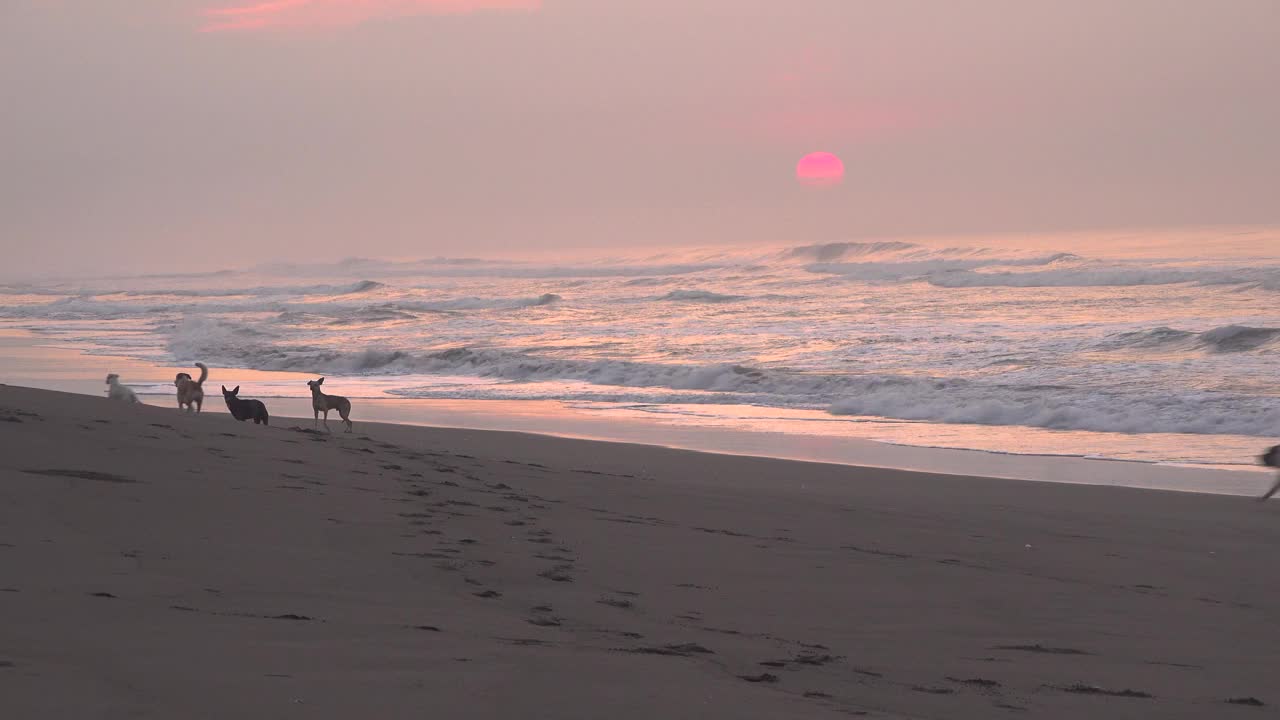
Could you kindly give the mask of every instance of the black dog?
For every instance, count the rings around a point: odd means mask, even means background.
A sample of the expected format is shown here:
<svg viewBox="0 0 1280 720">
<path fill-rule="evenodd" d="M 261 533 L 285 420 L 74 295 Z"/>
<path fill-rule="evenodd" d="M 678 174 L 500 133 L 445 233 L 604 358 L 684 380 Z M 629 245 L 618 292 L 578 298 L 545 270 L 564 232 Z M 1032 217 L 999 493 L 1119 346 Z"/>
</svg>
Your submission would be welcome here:
<svg viewBox="0 0 1280 720">
<path fill-rule="evenodd" d="M 1260 458 L 1262 464 L 1280 469 L 1280 445 L 1272 447 L 1264 454 Z M 1259 500 L 1266 500 L 1276 494 L 1280 489 L 1280 475 L 1277 480 L 1271 487 Z"/>
<path fill-rule="evenodd" d="M 1260 457 L 1262 464 L 1272 467 L 1280 468 L 1280 445 L 1272 447 L 1264 454 Z"/>
<path fill-rule="evenodd" d="M 235 419 L 242 421 L 252 419 L 255 424 L 269 425 L 269 417 L 267 409 L 264 403 L 258 400 L 247 400 L 238 398 L 239 386 L 229 391 L 222 385 L 222 392 L 229 410 Z"/>
</svg>

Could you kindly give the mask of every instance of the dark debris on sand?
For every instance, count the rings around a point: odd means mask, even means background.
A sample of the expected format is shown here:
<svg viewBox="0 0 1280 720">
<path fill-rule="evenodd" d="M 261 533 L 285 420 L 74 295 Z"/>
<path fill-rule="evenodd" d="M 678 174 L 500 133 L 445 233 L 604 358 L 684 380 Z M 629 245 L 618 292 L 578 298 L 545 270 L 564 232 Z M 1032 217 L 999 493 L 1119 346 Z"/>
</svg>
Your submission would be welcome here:
<svg viewBox="0 0 1280 720">
<path fill-rule="evenodd" d="M 86 470 L 54 469 L 26 469 L 23 473 L 57 477 L 65 477 L 123 484 L 131 484 L 140 482 L 134 479 L 108 473 Z"/>
<path fill-rule="evenodd" d="M 1048 686 L 1054 689 L 1069 693 L 1091 695 L 1100 695 L 1114 697 L 1121 697 L 1145 699 L 1151 699 L 1155 696 L 1145 692 L 1131 689 L 1113 690 L 1103 688 L 1096 686 L 1079 683 L 1067 686 Z"/>
<path fill-rule="evenodd" d="M 663 646 L 652 646 L 625 649 L 622 651 L 637 654 L 646 654 L 668 656 L 689 657 L 696 654 L 715 654 L 712 650 L 696 643 L 684 643 L 680 644 L 671 644 Z"/>
<path fill-rule="evenodd" d="M 1091 653 L 1077 649 L 1069 648 L 1049 647 L 1038 644 L 1030 645 L 1013 645 L 997 646 L 992 649 L 1001 650 L 1027 652 L 1036 653 L 1069 655 L 1090 655 Z"/>
</svg>

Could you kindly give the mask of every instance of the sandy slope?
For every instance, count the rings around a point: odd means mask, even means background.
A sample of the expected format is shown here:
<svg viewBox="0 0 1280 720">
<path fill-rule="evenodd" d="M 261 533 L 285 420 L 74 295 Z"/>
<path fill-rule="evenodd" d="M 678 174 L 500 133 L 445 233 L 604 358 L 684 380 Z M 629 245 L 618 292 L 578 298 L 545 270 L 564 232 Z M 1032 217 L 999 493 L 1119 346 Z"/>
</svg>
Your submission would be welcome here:
<svg viewBox="0 0 1280 720">
<path fill-rule="evenodd" d="M 271 429 L 236 423 L 222 412 L 191 417 L 170 409 L 123 406 L 92 397 L 0 386 L 0 714 L 5 717 L 750 718 L 896 717 L 1177 718 L 1268 717 L 1277 707 L 1280 504 L 1260 505 L 1244 499 L 855 469 L 501 433 L 358 424 L 356 434 L 325 436 L 289 428 L 306 422 L 277 418 Z M 1267 706 L 1229 704 L 1232 698 L 1256 698 Z"/>
</svg>

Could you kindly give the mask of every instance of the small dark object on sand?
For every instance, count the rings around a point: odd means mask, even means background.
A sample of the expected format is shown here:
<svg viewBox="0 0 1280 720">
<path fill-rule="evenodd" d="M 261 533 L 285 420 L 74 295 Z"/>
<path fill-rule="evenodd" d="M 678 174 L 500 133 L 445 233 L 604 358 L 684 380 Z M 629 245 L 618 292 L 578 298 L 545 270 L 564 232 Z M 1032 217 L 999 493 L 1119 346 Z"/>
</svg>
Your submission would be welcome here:
<svg viewBox="0 0 1280 720">
<path fill-rule="evenodd" d="M 1067 686 L 1062 686 L 1054 688 L 1065 692 L 1078 694 L 1147 699 L 1154 698 L 1151 694 L 1141 691 L 1129 689 L 1115 690 L 1106 689 L 1096 686 L 1080 683 Z"/>
<path fill-rule="evenodd" d="M 85 470 L 47 469 L 30 469 L 22 471 L 31 474 L 60 477 L 66 477 L 122 484 L 138 483 L 138 481 L 130 478 L 102 472 Z"/>
</svg>

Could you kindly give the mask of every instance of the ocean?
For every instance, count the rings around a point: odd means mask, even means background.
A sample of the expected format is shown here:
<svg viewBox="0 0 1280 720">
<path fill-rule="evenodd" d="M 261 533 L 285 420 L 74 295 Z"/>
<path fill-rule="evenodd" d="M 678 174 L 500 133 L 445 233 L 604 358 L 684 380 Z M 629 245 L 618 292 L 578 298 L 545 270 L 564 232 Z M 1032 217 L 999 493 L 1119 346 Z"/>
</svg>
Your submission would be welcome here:
<svg viewBox="0 0 1280 720">
<path fill-rule="evenodd" d="M 640 418 L 675 426 L 768 429 L 791 434 L 867 439 L 903 445 L 1227 467 L 1256 465 L 1256 455 L 1280 437 L 1280 230 L 1272 228 L 1206 229 L 919 238 L 745 247 L 719 246 L 625 253 L 387 260 L 356 258 L 325 264 L 276 263 L 231 270 L 213 253 L 192 273 L 44 279 L 0 283 L 0 328 L 27 330 L 65 347 L 163 365 L 305 372 L 329 376 L 325 387 L 355 398 L 552 401 L 595 416 Z M 264 380 L 248 391 L 257 397 L 298 396 L 297 382 Z M 138 390 L 171 395 L 172 386 L 155 384 Z"/>
</svg>

